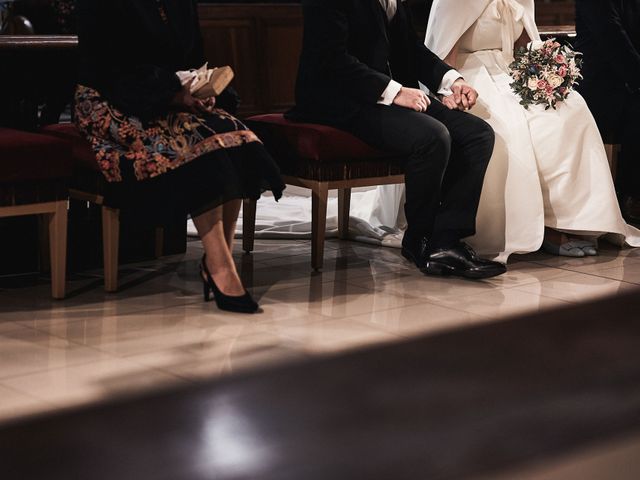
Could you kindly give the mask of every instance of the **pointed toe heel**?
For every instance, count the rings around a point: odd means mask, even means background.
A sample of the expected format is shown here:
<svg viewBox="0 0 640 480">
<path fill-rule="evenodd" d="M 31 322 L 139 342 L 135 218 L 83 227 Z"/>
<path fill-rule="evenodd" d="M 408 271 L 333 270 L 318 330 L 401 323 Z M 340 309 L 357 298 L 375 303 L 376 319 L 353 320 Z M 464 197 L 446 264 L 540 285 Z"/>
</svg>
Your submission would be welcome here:
<svg viewBox="0 0 640 480">
<path fill-rule="evenodd" d="M 204 302 L 210 302 L 212 294 L 218 309 L 231 312 L 252 314 L 258 312 L 259 308 L 258 303 L 254 301 L 250 294 L 245 290 L 244 294 L 240 296 L 230 296 L 222 293 L 215 283 L 206 265 L 206 257 L 203 256 L 200 266 L 201 275 L 203 283 Z"/>
</svg>

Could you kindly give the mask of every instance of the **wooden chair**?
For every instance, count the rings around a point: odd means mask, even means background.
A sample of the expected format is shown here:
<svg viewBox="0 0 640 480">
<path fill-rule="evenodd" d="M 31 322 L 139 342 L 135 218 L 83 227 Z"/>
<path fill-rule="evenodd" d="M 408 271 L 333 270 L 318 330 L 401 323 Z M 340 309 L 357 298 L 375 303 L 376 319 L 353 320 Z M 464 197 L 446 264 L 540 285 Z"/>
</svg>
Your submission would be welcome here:
<svg viewBox="0 0 640 480">
<path fill-rule="evenodd" d="M 69 189 L 70 198 L 92 203 L 101 207 L 103 248 L 104 276 L 105 292 L 116 292 L 118 288 L 118 276 L 120 227 L 119 210 L 104 205 L 104 191 L 106 182 L 95 160 L 95 155 L 88 142 L 82 137 L 73 124 L 63 123 L 45 126 L 40 132 L 63 139 L 71 144 L 72 150 L 71 156 L 74 167 L 73 180 Z M 163 250 L 164 228 L 157 228 L 155 235 L 155 257 L 161 257 Z"/>
<path fill-rule="evenodd" d="M 7 217 L 27 215 L 41 215 L 48 236 L 52 291 L 53 298 L 60 299 L 65 297 L 66 262 L 67 246 L 67 224 L 68 182 L 72 173 L 72 164 L 69 153 L 70 149 L 68 144 L 60 140 L 46 136 L 14 130 L 0 128 L 0 217 Z"/>
<path fill-rule="evenodd" d="M 353 188 L 405 183 L 401 160 L 374 149 L 350 134 L 328 126 L 287 121 L 282 114 L 269 114 L 251 117 L 247 123 L 261 138 L 280 166 L 285 183 L 310 189 L 312 194 L 312 254 L 311 265 L 314 270 L 320 270 L 323 265 L 327 207 L 329 190 L 338 190 L 338 217 L 339 235 L 341 239 L 348 239 L 351 192 Z M 248 253 L 254 250 L 256 201 L 245 200 L 243 207 L 243 249 Z"/>
</svg>

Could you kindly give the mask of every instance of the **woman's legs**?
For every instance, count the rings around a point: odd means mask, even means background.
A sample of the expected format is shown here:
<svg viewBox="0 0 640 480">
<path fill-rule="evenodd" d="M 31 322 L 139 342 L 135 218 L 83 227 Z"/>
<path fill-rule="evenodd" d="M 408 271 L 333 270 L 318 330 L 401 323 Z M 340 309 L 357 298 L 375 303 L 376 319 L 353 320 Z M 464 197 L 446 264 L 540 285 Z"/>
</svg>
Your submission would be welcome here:
<svg viewBox="0 0 640 480">
<path fill-rule="evenodd" d="M 225 239 L 230 252 L 233 252 L 233 244 L 237 221 L 240 209 L 242 204 L 242 200 L 233 200 L 223 204 L 223 222 Z"/>
<path fill-rule="evenodd" d="M 224 206 L 220 206 L 193 218 L 193 221 L 203 245 L 206 255 L 206 261 L 207 267 L 215 283 L 223 294 L 231 296 L 240 296 L 244 294 L 245 290 L 238 275 L 225 233 L 225 219 L 232 223 L 232 210 L 225 216 Z"/>
</svg>

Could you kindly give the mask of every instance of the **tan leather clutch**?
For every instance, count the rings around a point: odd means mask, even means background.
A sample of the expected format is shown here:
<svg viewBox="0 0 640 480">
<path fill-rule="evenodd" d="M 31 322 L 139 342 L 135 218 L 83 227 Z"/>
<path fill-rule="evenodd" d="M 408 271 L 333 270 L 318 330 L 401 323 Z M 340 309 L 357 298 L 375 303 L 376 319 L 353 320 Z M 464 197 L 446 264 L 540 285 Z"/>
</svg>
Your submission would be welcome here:
<svg viewBox="0 0 640 480">
<path fill-rule="evenodd" d="M 217 96 L 221 94 L 234 78 L 234 72 L 230 66 L 224 66 L 211 69 L 208 70 L 206 75 L 202 76 L 199 82 L 194 86 L 193 95 L 197 98 L 203 99 Z"/>
</svg>

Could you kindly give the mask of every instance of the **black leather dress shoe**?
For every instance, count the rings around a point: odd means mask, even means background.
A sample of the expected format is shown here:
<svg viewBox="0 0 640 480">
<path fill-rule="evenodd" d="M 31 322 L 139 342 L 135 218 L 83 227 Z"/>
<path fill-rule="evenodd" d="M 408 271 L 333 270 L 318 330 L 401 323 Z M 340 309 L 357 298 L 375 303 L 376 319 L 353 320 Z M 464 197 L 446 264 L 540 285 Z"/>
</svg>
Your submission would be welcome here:
<svg viewBox="0 0 640 480">
<path fill-rule="evenodd" d="M 451 248 L 441 249 L 437 249 L 426 254 L 423 265 L 420 268 L 423 273 L 431 275 L 448 276 L 458 276 L 470 279 L 481 279 L 490 278 L 505 273 L 507 270 L 505 265 L 490 260 L 482 259 L 466 244 L 462 243 Z"/>
<path fill-rule="evenodd" d="M 403 238 L 402 248 L 401 252 L 404 257 L 416 265 L 421 270 L 424 264 L 427 254 L 428 249 L 427 242 L 427 238 L 423 238 L 416 242 L 406 242 Z"/>
</svg>

